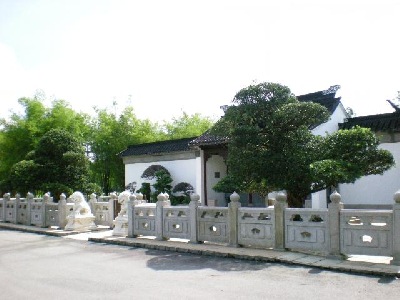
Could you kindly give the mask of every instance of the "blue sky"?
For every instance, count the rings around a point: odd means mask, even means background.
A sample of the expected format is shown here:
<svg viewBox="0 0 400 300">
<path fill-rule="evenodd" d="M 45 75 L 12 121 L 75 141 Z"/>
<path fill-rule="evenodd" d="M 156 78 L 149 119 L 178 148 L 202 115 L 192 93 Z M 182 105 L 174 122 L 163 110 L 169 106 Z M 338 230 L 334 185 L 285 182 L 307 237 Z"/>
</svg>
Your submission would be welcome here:
<svg viewBox="0 0 400 300">
<path fill-rule="evenodd" d="M 0 0 L 0 99 L 2 104 L 1 117 L 7 116 L 9 109 L 18 109 L 17 99 L 24 96 L 30 97 L 40 88 L 49 98 L 66 99 L 76 111 L 93 112 L 93 106 L 110 109 L 115 100 L 120 108 L 131 104 L 139 117 L 165 121 L 183 112 L 198 113 L 216 118 L 222 113 L 219 107 L 230 102 L 236 92 L 254 82 L 272 81 L 287 85 L 297 95 L 326 89 L 333 85 L 342 85 L 338 93 L 344 105 L 352 107 L 358 115 L 392 112 L 385 100 L 394 98 L 400 88 L 400 44 L 398 30 L 400 26 L 400 1 L 384 0 L 377 1 L 367 0 L 307 0 L 303 1 L 285 0 L 203 0 L 199 1 L 175 0 L 119 1 L 105 0 Z"/>
</svg>

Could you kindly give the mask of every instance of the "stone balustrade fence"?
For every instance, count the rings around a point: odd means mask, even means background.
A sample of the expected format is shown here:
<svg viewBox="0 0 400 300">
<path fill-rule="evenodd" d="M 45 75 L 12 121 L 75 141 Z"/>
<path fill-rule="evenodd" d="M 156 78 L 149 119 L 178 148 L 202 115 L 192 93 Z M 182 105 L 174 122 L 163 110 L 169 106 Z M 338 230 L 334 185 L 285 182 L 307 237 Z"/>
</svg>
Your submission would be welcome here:
<svg viewBox="0 0 400 300">
<path fill-rule="evenodd" d="M 400 265 L 400 190 L 394 194 L 393 210 L 365 210 L 343 209 L 340 193 L 335 192 L 330 196 L 331 202 L 326 209 L 288 208 L 286 193 L 278 193 L 273 207 L 257 208 L 241 207 L 239 194 L 233 193 L 228 207 L 215 207 L 201 206 L 198 195 L 192 195 L 190 205 L 171 206 L 168 195 L 160 193 L 157 203 L 148 203 L 139 196 L 131 195 L 127 207 L 128 237 L 152 236 L 159 240 L 166 240 L 174 238 L 185 239 L 192 243 L 200 243 L 209 242 L 229 245 L 233 247 L 250 246 L 267 249 L 305 251 L 334 257 L 359 254 L 364 255 L 393 256 L 392 264 Z M 35 198 L 29 192 L 24 199 L 18 195 L 13 199 L 6 193 L 0 201 L 0 221 L 33 226 L 66 228 L 68 214 L 73 210 L 73 206 L 63 194 L 57 204 L 47 193 L 41 198 Z M 113 227 L 115 202 L 119 198 L 113 194 L 106 199 L 98 198 L 93 193 L 90 197 L 89 205 L 95 218 L 95 224 Z"/>
<path fill-rule="evenodd" d="M 46 194 L 41 198 L 34 198 L 33 194 L 28 193 L 26 198 L 21 198 L 19 194 L 13 199 L 7 192 L 0 201 L 0 221 L 17 224 L 38 226 L 39 227 L 53 227 L 64 228 L 67 223 L 67 217 L 72 210 L 74 204 L 62 194 L 58 203 L 54 202 L 52 197 Z M 114 202 L 117 201 L 117 196 L 112 194 L 106 198 L 103 196 L 97 198 L 95 194 L 92 194 L 89 202 L 92 212 L 95 217 L 95 224 L 112 227 L 114 218 Z"/>
<path fill-rule="evenodd" d="M 228 207 L 214 207 L 200 206 L 199 195 L 192 195 L 190 204 L 186 206 L 171 206 L 166 196 L 160 193 L 157 203 L 149 204 L 137 204 L 131 199 L 128 206 L 128 237 L 147 236 L 153 236 L 158 240 L 167 240 L 173 238 L 185 239 L 192 243 L 200 243 L 207 242 L 220 243 L 235 247 L 244 246 L 252 246 L 268 249 L 301 251 L 310 252 L 333 257 L 339 257 L 343 255 L 362 255 L 393 256 L 392 264 L 400 265 L 400 191 L 394 195 L 393 210 L 365 210 L 343 209 L 340 193 L 335 192 L 330 196 L 331 202 L 327 209 L 287 208 L 287 196 L 283 193 L 278 193 L 274 207 L 258 208 L 241 208 L 239 195 L 235 193 L 231 195 Z"/>
</svg>

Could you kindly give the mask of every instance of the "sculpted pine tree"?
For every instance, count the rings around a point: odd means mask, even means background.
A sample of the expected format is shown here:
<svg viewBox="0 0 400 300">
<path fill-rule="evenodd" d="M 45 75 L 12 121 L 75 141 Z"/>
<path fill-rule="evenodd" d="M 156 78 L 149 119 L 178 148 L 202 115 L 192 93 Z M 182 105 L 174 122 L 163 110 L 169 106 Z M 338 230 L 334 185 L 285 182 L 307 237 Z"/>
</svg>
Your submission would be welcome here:
<svg viewBox="0 0 400 300">
<path fill-rule="evenodd" d="M 310 102 L 299 102 L 289 88 L 275 83 L 263 83 L 252 85 L 239 91 L 233 99 L 233 105 L 229 106 L 224 117 L 220 119 L 214 127 L 211 133 L 228 138 L 228 166 L 229 174 L 226 187 L 232 189 L 232 185 L 236 185 L 238 190 L 249 193 L 256 192 L 264 194 L 274 190 L 287 190 L 289 205 L 295 207 L 301 207 L 306 196 L 311 193 L 341 183 L 353 182 L 364 175 L 381 173 L 393 166 L 394 162 L 390 152 L 378 149 L 378 141 L 372 132 L 366 129 L 354 129 L 346 131 L 340 131 L 328 137 L 314 136 L 310 129 L 325 122 L 329 119 L 329 114 L 326 108 L 318 104 Z M 356 137 L 358 142 L 353 144 Z M 220 186 L 224 185 L 223 181 Z"/>
</svg>

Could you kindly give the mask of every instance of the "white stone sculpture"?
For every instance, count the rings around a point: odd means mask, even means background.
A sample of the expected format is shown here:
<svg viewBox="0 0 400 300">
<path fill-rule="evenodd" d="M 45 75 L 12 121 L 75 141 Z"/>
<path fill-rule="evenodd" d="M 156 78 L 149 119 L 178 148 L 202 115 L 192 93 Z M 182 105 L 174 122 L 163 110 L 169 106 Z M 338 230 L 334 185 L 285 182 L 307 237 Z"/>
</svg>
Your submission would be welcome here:
<svg viewBox="0 0 400 300">
<path fill-rule="evenodd" d="M 125 191 L 118 195 L 118 201 L 121 205 L 121 210 L 116 218 L 113 223 L 114 223 L 113 235 L 116 236 L 127 236 L 128 234 L 128 203 L 130 199 L 131 194 L 129 191 Z"/>
<path fill-rule="evenodd" d="M 80 192 L 74 192 L 70 197 L 74 204 L 73 209 L 67 217 L 67 224 L 64 230 L 78 231 L 82 231 L 98 229 L 94 222 L 95 216 L 91 212 L 90 206 L 86 201 L 82 193 Z"/>
</svg>

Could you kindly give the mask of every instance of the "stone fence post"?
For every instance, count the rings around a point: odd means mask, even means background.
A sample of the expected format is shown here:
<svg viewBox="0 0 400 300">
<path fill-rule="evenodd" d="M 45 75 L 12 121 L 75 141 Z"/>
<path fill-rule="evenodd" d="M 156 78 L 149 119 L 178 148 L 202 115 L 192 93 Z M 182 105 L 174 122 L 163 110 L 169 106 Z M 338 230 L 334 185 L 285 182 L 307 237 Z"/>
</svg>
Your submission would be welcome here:
<svg viewBox="0 0 400 300">
<path fill-rule="evenodd" d="M 117 213 L 118 196 L 115 192 L 114 192 L 110 194 L 109 204 L 110 206 L 112 205 L 113 207 L 111 211 L 110 212 L 110 219 L 113 220 L 116 218 L 119 212 L 119 210 Z"/>
<path fill-rule="evenodd" d="M 341 252 L 340 241 L 340 212 L 343 208 L 343 204 L 341 201 L 341 195 L 335 190 L 330 196 L 331 204 L 330 202 L 328 206 L 329 224 L 329 238 L 330 236 L 329 245 L 329 257 L 340 257 Z"/>
<path fill-rule="evenodd" d="M 27 208 L 26 213 L 27 215 L 26 220 L 26 224 L 24 225 L 31 225 L 31 207 L 34 197 L 34 195 L 32 193 L 28 192 L 26 196 L 27 200 Z"/>
<path fill-rule="evenodd" d="M 200 196 L 197 194 L 193 194 L 190 196 L 189 211 L 190 232 L 190 243 L 199 243 L 198 238 L 197 217 L 197 209 L 199 205 Z"/>
<path fill-rule="evenodd" d="M 7 202 L 11 200 L 11 196 L 10 193 L 6 193 L 6 195 L 5 193 L 3 197 L 4 205 L 3 209 L 4 221 L 8 220 L 7 219 Z"/>
<path fill-rule="evenodd" d="M 400 265 L 400 190 L 394 194 L 394 199 L 395 203 L 393 205 L 393 258 L 390 263 L 394 265 Z"/>
<path fill-rule="evenodd" d="M 135 205 L 136 198 L 137 199 L 135 195 L 131 194 L 133 195 L 130 195 L 128 203 L 128 212 L 127 210 L 128 218 L 128 237 L 136 237 L 134 234 L 134 214 L 133 210 Z"/>
<path fill-rule="evenodd" d="M 60 228 L 64 229 L 67 224 L 67 207 L 66 196 L 63 192 L 60 196 L 60 199 L 58 203 L 58 216 L 59 218 L 58 223 Z"/>
<path fill-rule="evenodd" d="M 1 208 L 0 215 L 0 220 L 3 220 L 4 223 L 6 219 L 6 210 L 7 194 L 9 198 L 9 193 L 5 193 L 3 196 L 3 200 L 2 198 L 3 203 L 2 210 Z"/>
<path fill-rule="evenodd" d="M 284 220 L 285 214 L 285 210 L 287 207 L 287 197 L 286 193 L 282 192 L 278 192 L 276 196 L 276 199 L 274 207 L 275 221 L 275 245 L 274 249 L 277 250 L 285 250 L 285 224 Z"/>
<path fill-rule="evenodd" d="M 168 205 L 169 203 L 169 197 L 167 197 L 165 193 L 161 193 L 157 196 L 156 209 L 155 223 L 156 235 L 156 240 L 166 240 L 163 236 L 163 207 Z"/>
<path fill-rule="evenodd" d="M 18 222 L 18 211 L 20 204 L 21 199 L 20 199 L 21 197 L 19 193 L 17 193 L 15 197 L 16 197 L 15 200 L 13 210 L 14 220 L 13 220 L 14 222 L 12 223 L 17 224 Z"/>
<path fill-rule="evenodd" d="M 228 205 L 229 210 L 228 214 L 228 218 L 229 240 L 229 246 L 234 247 L 238 247 L 238 210 L 241 206 L 240 199 L 240 197 L 235 191 L 230 197 L 231 202 Z"/>
<path fill-rule="evenodd" d="M 51 200 L 50 195 L 47 193 L 45 193 L 42 200 L 41 213 L 42 218 L 41 219 L 41 227 L 46 227 L 46 204 L 50 202 Z"/>
</svg>

